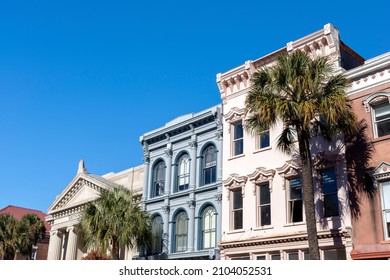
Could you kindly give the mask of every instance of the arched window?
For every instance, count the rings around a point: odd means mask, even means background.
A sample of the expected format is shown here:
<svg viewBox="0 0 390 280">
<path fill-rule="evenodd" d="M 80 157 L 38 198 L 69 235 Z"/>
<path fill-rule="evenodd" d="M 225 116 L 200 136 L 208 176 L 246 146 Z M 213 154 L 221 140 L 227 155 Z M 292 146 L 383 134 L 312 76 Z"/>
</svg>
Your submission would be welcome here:
<svg viewBox="0 0 390 280">
<path fill-rule="evenodd" d="M 214 248 L 216 244 L 216 214 L 215 209 L 211 206 L 209 206 L 204 209 L 202 216 L 202 249 Z"/>
<path fill-rule="evenodd" d="M 187 212 L 181 211 L 183 212 L 178 213 L 175 220 L 175 252 L 182 252 L 187 250 L 187 245 L 188 225 L 188 217 L 186 213 Z"/>
<path fill-rule="evenodd" d="M 177 191 L 182 191 L 188 189 L 189 185 L 190 162 L 188 154 L 184 154 L 179 158 L 178 163 L 177 182 Z"/>
<path fill-rule="evenodd" d="M 160 254 L 162 253 L 163 241 L 162 243 L 163 226 L 163 222 L 162 217 L 158 215 L 159 216 L 155 216 L 152 221 L 152 238 L 151 251 L 152 255 Z"/>
<path fill-rule="evenodd" d="M 203 185 L 211 184 L 216 182 L 216 178 L 217 158 L 217 153 L 215 147 L 216 146 L 211 145 L 205 149 L 202 154 L 203 158 L 203 182 L 202 180 Z"/>
<path fill-rule="evenodd" d="M 165 165 L 163 161 L 161 160 L 154 166 L 153 173 L 153 181 L 152 192 L 151 196 L 154 197 L 160 196 L 164 194 L 165 174 Z"/>
</svg>

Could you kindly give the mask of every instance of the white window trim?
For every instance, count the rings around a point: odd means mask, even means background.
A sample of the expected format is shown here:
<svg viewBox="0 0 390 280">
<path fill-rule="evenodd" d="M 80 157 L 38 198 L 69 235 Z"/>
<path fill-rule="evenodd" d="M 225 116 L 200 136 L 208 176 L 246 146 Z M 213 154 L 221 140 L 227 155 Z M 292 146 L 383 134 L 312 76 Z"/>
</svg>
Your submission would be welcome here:
<svg viewBox="0 0 390 280">
<path fill-rule="evenodd" d="M 375 106 L 385 103 L 387 101 L 390 105 L 390 93 L 388 92 L 378 92 L 370 95 L 362 102 L 365 107 L 366 114 L 367 113 L 372 112 L 371 115 L 371 119 L 373 134 L 374 138 L 379 138 L 378 133 L 375 117 Z M 384 137 L 389 135 L 384 135 L 386 136 L 381 136 L 379 137 Z"/>
</svg>

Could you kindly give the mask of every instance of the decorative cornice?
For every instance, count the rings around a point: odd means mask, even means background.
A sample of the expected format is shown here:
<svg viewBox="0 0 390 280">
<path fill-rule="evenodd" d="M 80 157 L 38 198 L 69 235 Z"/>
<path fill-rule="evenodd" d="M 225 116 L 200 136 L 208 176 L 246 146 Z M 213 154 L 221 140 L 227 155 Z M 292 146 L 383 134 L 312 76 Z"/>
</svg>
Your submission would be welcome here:
<svg viewBox="0 0 390 280">
<path fill-rule="evenodd" d="M 378 182 L 390 180 L 390 164 L 386 162 L 381 162 L 375 169 L 373 173 L 372 172 L 372 177 Z"/>
<path fill-rule="evenodd" d="M 275 244 L 281 244 L 301 242 L 305 242 L 309 239 L 306 233 L 302 232 L 303 233 L 298 233 L 289 235 L 279 236 L 259 236 L 256 238 L 247 239 L 243 240 L 225 241 L 221 241 L 219 245 L 220 249 L 223 250 L 237 248 L 250 247 L 259 246 L 263 246 Z M 341 238 L 349 240 L 351 237 L 350 231 L 340 230 L 331 230 L 324 232 L 318 232 L 318 239 L 328 239 Z"/>
<path fill-rule="evenodd" d="M 257 170 L 248 176 L 248 180 L 249 179 L 253 186 L 253 194 L 256 195 L 256 186 L 262 183 L 264 183 L 268 182 L 270 191 L 272 192 L 272 183 L 274 176 L 276 172 L 272 169 L 268 170 L 263 167 L 260 167 L 255 169 Z"/>
<path fill-rule="evenodd" d="M 291 179 L 289 178 L 299 177 L 301 174 L 300 166 L 295 162 L 292 160 L 288 160 L 283 166 L 279 168 L 276 168 L 276 170 L 281 177 L 282 177 L 283 181 L 282 186 L 284 190 L 286 187 L 286 180 Z"/>
<path fill-rule="evenodd" d="M 196 201 L 192 199 L 193 200 L 186 201 L 187 205 L 190 209 L 194 209 L 196 205 Z"/>
<path fill-rule="evenodd" d="M 54 209 L 55 210 L 57 210 L 63 208 L 74 196 L 82 187 L 86 186 L 90 188 L 99 192 L 100 192 L 102 188 L 91 182 L 83 178 L 79 178 L 78 180 L 73 186 L 60 201 L 59 201 Z"/>
<path fill-rule="evenodd" d="M 163 205 L 162 207 L 161 205 L 161 210 L 162 210 L 164 214 L 169 214 L 170 212 L 170 206 L 168 205 Z"/>
<path fill-rule="evenodd" d="M 390 92 L 377 92 L 368 96 L 362 103 L 364 105 L 366 113 L 370 112 L 372 106 L 374 106 L 379 103 L 386 101 L 389 103 L 390 103 Z"/>
<path fill-rule="evenodd" d="M 227 197 L 229 201 L 230 197 L 230 191 L 241 189 L 242 196 L 246 195 L 245 194 L 245 185 L 247 181 L 248 177 L 244 176 L 240 176 L 237 174 L 231 174 L 228 179 L 227 179 L 223 181 L 223 185 L 229 190 L 227 193 Z"/>
</svg>

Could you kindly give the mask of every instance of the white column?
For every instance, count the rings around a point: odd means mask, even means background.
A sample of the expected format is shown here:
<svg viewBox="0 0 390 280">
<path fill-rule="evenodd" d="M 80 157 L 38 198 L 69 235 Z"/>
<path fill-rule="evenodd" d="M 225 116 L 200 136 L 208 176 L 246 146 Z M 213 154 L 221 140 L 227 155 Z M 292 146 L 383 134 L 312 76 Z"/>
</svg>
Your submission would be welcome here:
<svg viewBox="0 0 390 280">
<path fill-rule="evenodd" d="M 169 219 L 170 209 L 169 205 L 165 205 L 161 207 L 162 210 L 164 215 L 163 219 L 164 223 L 163 228 L 163 236 L 162 240 L 163 244 L 163 252 L 167 254 L 170 253 L 171 249 L 170 251 L 169 234 L 169 224 L 170 226 Z"/>
<path fill-rule="evenodd" d="M 58 230 L 52 230 L 50 233 L 49 249 L 48 254 L 48 260 L 59 260 L 60 258 L 61 251 L 62 237 L 62 233 Z"/>
<path fill-rule="evenodd" d="M 189 208 L 189 212 L 188 231 L 188 237 L 187 235 L 188 241 L 188 246 L 187 250 L 191 252 L 194 251 L 195 233 L 194 229 L 195 225 L 195 204 L 196 206 L 195 200 L 192 199 L 186 202 Z"/>
<path fill-rule="evenodd" d="M 164 193 L 165 195 L 169 195 L 171 192 L 172 186 L 171 182 L 172 172 L 172 159 L 173 153 L 171 145 L 171 143 L 170 142 L 167 146 L 167 149 L 165 150 L 166 158 L 166 173 L 165 180 Z"/>
<path fill-rule="evenodd" d="M 77 258 L 77 231 L 75 227 L 73 226 L 68 228 L 67 229 L 68 235 L 68 239 L 66 251 L 66 260 L 76 260 Z"/>
<path fill-rule="evenodd" d="M 146 202 L 148 198 L 149 182 L 150 162 L 150 157 L 147 143 L 144 143 L 143 148 L 144 146 L 144 155 L 143 159 L 144 163 L 144 183 L 143 188 L 142 205 L 144 212 L 146 209 Z"/>
<path fill-rule="evenodd" d="M 189 142 L 190 148 L 190 160 L 191 158 L 190 167 L 190 177 L 189 188 L 191 189 L 195 189 L 196 185 L 196 175 L 197 155 L 197 145 L 198 147 L 197 140 L 197 136 L 195 135 L 193 135 L 190 144 Z"/>
<path fill-rule="evenodd" d="M 223 174 L 222 175 L 223 157 L 223 133 L 222 129 L 219 129 L 216 134 L 218 142 L 218 148 L 217 146 L 218 151 L 217 158 L 217 182 L 221 182 Z"/>
</svg>

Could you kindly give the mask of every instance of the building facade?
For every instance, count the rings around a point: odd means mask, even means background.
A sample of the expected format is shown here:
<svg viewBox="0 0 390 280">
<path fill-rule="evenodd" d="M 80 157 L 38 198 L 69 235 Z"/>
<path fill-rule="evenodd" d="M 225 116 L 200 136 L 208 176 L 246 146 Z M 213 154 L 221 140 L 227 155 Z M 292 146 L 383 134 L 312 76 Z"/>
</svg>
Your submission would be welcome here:
<svg viewBox="0 0 390 280">
<path fill-rule="evenodd" d="M 346 74 L 352 82 L 348 95 L 353 103 L 353 109 L 359 120 L 364 120 L 368 128 L 366 133 L 374 148 L 368 168 L 368 171 L 373 181 L 373 191 L 371 195 L 361 193 L 358 197 L 357 206 L 359 211 L 353 221 L 353 246 L 352 259 L 390 259 L 390 53 L 387 53 L 368 60 L 360 67 L 350 70 Z"/>
<path fill-rule="evenodd" d="M 219 257 L 217 243 L 221 235 L 221 209 L 222 147 L 222 135 L 221 106 L 215 106 L 202 112 L 185 115 L 173 120 L 162 127 L 144 134 L 140 138 L 144 153 L 144 190 L 142 198 L 144 210 L 151 213 L 153 242 L 150 250 L 144 258 L 151 259 L 214 259 Z"/>
<path fill-rule="evenodd" d="M 83 245 L 78 225 L 81 213 L 86 203 L 98 199 L 100 189 L 111 189 L 121 185 L 126 187 L 133 191 L 135 195 L 142 196 L 143 182 L 143 174 L 144 172 L 143 165 L 132 168 L 116 173 L 110 173 L 100 176 L 94 174 L 88 173 L 83 161 L 80 161 L 77 173 L 73 179 L 60 195 L 59 194 L 49 208 L 46 220 L 51 225 L 50 239 L 48 257 L 49 260 L 79 260 L 87 253 Z M 121 259 L 132 259 L 138 252 L 121 247 Z"/>
<path fill-rule="evenodd" d="M 220 241 L 221 259 L 249 259 L 284 260 L 309 259 L 307 235 L 301 185 L 299 155 L 288 156 L 277 149 L 276 144 L 282 129 L 282 123 L 258 134 L 248 132 L 245 128 L 246 115 L 245 100 L 251 85 L 251 77 L 259 68 L 271 66 L 278 55 L 304 49 L 311 57 L 328 56 L 336 72 L 341 72 L 363 64 L 363 59 L 343 43 L 340 39 L 338 30 L 331 24 L 326 24 L 323 29 L 288 44 L 283 48 L 256 60 L 247 62 L 240 66 L 217 76 L 217 82 L 223 103 L 223 133 L 224 137 L 223 148 L 222 236 Z M 345 158 L 345 145 L 341 136 L 328 143 L 316 137 L 312 150 L 314 175 L 317 227 L 321 259 L 349 259 L 352 249 L 351 220 Z"/>
</svg>

